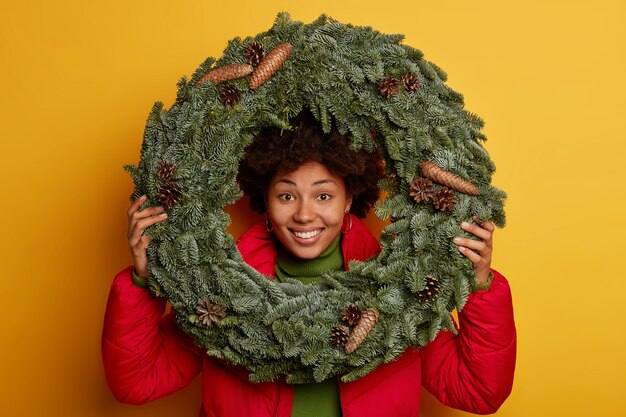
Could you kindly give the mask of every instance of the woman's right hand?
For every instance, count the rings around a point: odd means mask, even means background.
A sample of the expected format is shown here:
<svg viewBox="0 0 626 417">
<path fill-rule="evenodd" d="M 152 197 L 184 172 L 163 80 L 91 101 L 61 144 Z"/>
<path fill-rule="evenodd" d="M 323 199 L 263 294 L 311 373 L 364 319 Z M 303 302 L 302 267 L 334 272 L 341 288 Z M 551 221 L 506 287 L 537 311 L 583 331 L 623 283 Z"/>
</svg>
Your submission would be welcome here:
<svg viewBox="0 0 626 417">
<path fill-rule="evenodd" d="M 136 274 L 142 278 L 147 278 L 149 274 L 147 268 L 148 261 L 147 256 L 147 249 L 152 238 L 143 235 L 146 228 L 152 225 L 167 219 L 167 213 L 165 213 L 163 207 L 149 207 L 143 210 L 139 210 L 140 206 L 146 201 L 147 197 L 143 195 L 134 202 L 129 208 L 127 213 L 129 222 L 128 235 L 128 240 Z"/>
</svg>

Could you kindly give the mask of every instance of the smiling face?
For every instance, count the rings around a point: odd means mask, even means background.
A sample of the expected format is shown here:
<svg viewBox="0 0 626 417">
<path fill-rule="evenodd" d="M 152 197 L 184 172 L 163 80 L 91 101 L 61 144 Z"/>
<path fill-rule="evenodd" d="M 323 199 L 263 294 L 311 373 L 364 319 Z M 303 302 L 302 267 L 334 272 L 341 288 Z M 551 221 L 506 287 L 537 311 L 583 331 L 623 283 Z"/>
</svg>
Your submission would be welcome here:
<svg viewBox="0 0 626 417">
<path fill-rule="evenodd" d="M 334 240 L 340 233 L 343 221 L 344 214 L 349 211 L 352 200 L 351 196 L 347 196 L 345 185 L 342 178 L 332 173 L 323 165 L 317 162 L 308 162 L 299 166 L 297 170 L 287 173 L 278 173 L 271 180 L 267 191 L 266 200 L 269 218 L 272 224 L 274 233 L 287 250 L 297 257 L 303 259 L 313 259 L 319 256 Z"/>
</svg>

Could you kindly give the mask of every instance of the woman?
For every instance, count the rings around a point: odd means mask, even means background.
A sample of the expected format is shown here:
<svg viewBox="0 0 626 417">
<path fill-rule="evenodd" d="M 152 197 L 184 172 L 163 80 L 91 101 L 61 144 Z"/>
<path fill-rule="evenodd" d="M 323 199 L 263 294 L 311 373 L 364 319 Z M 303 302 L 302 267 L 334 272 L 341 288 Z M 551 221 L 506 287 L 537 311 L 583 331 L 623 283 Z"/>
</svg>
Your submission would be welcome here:
<svg viewBox="0 0 626 417">
<path fill-rule="evenodd" d="M 472 261 L 479 291 L 472 293 L 459 317 L 461 326 L 458 337 L 444 330 L 425 349 L 410 348 L 396 360 L 353 382 L 343 383 L 333 379 L 321 383 L 293 386 L 280 381 L 252 384 L 245 369 L 208 356 L 177 328 L 172 312 L 164 316 L 165 301 L 153 297 L 143 287 L 148 273 L 146 250 L 151 238 L 143 235 L 145 228 L 168 218 L 161 207 L 139 210 L 143 197 L 133 203 L 128 211 L 129 223 L 128 237 L 134 264 L 117 275 L 109 295 L 102 342 L 104 364 L 109 386 L 118 400 L 139 405 L 185 387 L 201 370 L 203 374 L 203 400 L 201 416 L 373 416 L 418 416 L 420 388 L 422 384 L 446 405 L 476 413 L 494 413 L 510 393 L 515 361 L 515 333 L 510 292 L 505 277 L 490 268 L 494 225 L 488 222 L 460 226 L 478 239 L 454 238 L 462 254 Z M 384 176 L 379 154 L 351 151 L 348 139 L 334 131 L 326 136 L 308 111 L 291 121 L 294 130 L 283 134 L 270 130 L 262 132 L 246 150 L 246 156 L 240 167 L 238 179 L 254 210 L 267 214 L 266 221 L 253 226 L 238 240 L 238 247 L 245 262 L 269 277 L 281 280 L 292 277 L 306 284 L 318 281 L 324 270 L 347 268 L 349 260 L 365 260 L 381 250 L 377 241 L 357 217 L 363 217 L 378 198 L 377 182 Z"/>
</svg>

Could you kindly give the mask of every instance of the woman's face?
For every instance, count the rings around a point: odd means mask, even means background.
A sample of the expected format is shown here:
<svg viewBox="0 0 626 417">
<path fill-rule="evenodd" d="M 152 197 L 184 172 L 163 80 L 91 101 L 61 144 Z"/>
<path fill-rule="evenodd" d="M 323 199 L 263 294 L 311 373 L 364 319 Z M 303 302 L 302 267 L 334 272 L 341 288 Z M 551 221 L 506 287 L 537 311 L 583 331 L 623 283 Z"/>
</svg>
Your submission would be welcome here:
<svg viewBox="0 0 626 417">
<path fill-rule="evenodd" d="M 339 234 L 341 230 L 344 214 L 349 211 L 352 200 L 351 196 L 346 195 L 345 183 L 342 178 L 333 174 L 322 164 L 315 162 L 308 162 L 303 164 L 295 171 L 288 173 L 277 173 L 270 182 L 267 194 L 267 205 L 269 217 L 273 227 L 274 233 L 287 250 L 297 257 L 303 259 L 312 259 L 318 257 L 334 240 Z"/>
</svg>

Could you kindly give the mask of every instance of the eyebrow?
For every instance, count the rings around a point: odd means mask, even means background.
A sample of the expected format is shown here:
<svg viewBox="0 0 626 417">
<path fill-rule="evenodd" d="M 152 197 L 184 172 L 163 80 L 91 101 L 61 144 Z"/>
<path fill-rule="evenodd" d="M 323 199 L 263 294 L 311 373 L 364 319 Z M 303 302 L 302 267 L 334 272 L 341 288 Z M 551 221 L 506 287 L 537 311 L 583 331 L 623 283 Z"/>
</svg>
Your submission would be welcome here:
<svg viewBox="0 0 626 417">
<path fill-rule="evenodd" d="M 336 184 L 335 180 L 329 179 L 321 179 L 312 183 L 313 186 L 317 186 L 327 184 L 329 183 Z M 277 183 L 285 183 L 291 185 L 297 185 L 295 182 L 288 179 L 281 179 L 276 182 Z"/>
</svg>

